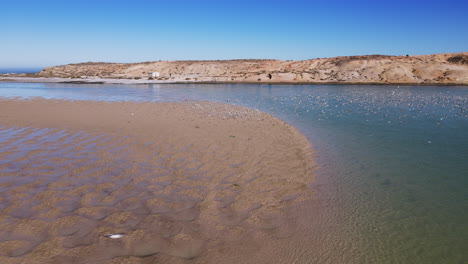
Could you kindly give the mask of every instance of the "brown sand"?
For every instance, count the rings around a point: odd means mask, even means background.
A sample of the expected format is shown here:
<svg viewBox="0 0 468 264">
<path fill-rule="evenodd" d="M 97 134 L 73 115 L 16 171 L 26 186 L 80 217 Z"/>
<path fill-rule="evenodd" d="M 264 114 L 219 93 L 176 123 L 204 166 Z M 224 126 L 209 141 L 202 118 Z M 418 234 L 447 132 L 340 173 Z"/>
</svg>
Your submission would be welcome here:
<svg viewBox="0 0 468 264">
<path fill-rule="evenodd" d="M 307 186 L 312 180 L 310 147 L 305 137 L 292 127 L 273 116 L 243 107 L 206 102 L 161 103 L 72 101 L 35 99 L 31 100 L 16 100 L 2 99 L 0 105 L 0 263 L 149 263 L 221 262 L 229 263 L 244 262 L 258 263 L 272 260 L 258 252 L 273 252 L 297 231 L 293 220 L 286 212 L 311 196 L 311 191 Z M 124 233 L 121 239 L 109 239 L 104 234 Z"/>
</svg>

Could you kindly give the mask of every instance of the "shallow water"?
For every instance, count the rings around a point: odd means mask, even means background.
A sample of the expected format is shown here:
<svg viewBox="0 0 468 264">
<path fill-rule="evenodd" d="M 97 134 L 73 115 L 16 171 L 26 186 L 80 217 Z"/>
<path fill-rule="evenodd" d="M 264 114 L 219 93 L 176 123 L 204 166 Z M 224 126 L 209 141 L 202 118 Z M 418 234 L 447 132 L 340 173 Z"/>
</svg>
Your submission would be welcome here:
<svg viewBox="0 0 468 264">
<path fill-rule="evenodd" d="M 160 101 L 206 100 L 237 104 L 254 108 L 273 114 L 298 127 L 310 140 L 317 151 L 319 164 L 318 179 L 310 186 L 317 191 L 318 218 L 313 225 L 322 228 L 319 238 L 322 245 L 319 253 L 309 254 L 319 258 L 317 262 L 335 262 L 339 260 L 356 263 L 463 263 L 468 257 L 468 156 L 468 90 L 466 87 L 322 85 L 108 85 L 37 84 L 0 83 L 0 97 L 39 97 L 79 100 L 90 100 L 121 101 L 125 100 Z M 315 246 L 317 237 L 310 237 L 310 244 Z M 312 245 L 310 251 L 318 250 Z"/>
<path fill-rule="evenodd" d="M 55 129 L 19 128 L 0 126 L 0 262 L 5 263 L 105 263 L 116 257 L 130 257 L 143 258 L 157 254 L 176 258 L 175 260 L 196 258 L 208 248 L 222 247 L 227 240 L 230 245 L 242 242 L 244 247 L 255 246 L 254 239 L 255 235 L 267 235 L 274 238 L 288 236 L 295 231 L 291 228 L 283 227 L 290 222 L 269 212 L 255 201 L 245 201 L 249 196 L 258 197 L 260 192 L 276 193 L 268 183 L 255 181 L 256 172 L 249 172 L 218 153 L 204 148 L 201 154 L 192 147 L 175 148 L 162 142 L 141 145 L 129 136 L 121 137 Z M 108 235 L 117 233 L 123 235 L 114 241 Z M 243 188 L 249 184 L 259 184 L 259 188 Z M 268 219 L 274 223 L 258 221 L 252 222 L 253 219 Z M 238 174 L 250 176 L 245 183 Z"/>
</svg>

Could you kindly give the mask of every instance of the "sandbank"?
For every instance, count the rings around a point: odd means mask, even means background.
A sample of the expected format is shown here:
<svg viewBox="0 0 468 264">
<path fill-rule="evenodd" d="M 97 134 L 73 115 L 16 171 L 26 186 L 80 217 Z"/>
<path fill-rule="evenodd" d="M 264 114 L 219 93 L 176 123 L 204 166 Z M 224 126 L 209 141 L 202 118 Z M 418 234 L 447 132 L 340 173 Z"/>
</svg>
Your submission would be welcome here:
<svg viewBox="0 0 468 264">
<path fill-rule="evenodd" d="M 148 102 L 105 102 L 33 99 L 29 100 L 0 99 L 0 231 L 0 263 L 184 263 L 189 259 L 195 263 L 218 262 L 261 262 L 262 258 L 257 253 L 270 242 L 290 238 L 296 231 L 287 210 L 313 197 L 309 185 L 312 181 L 312 150 L 306 138 L 292 126 L 268 114 L 244 107 L 208 102 L 154 103 Z M 123 234 L 120 239 L 109 239 L 107 234 Z"/>
<path fill-rule="evenodd" d="M 81 84 L 127 84 L 131 85 L 146 84 L 257 84 L 280 85 L 322 85 L 326 84 L 331 85 L 382 85 L 433 86 L 467 86 L 467 82 L 454 82 L 444 83 L 417 81 L 407 82 L 409 81 L 394 81 L 390 82 L 386 81 L 306 81 L 277 80 L 269 81 L 265 80 L 261 81 L 243 80 L 232 81 L 223 79 L 204 78 L 188 80 L 184 78 L 176 78 L 169 80 L 130 79 L 120 78 L 103 78 L 99 77 L 85 78 L 69 78 L 47 77 L 20 77 L 0 76 L 0 82 L 9 83 L 58 83 Z"/>
</svg>

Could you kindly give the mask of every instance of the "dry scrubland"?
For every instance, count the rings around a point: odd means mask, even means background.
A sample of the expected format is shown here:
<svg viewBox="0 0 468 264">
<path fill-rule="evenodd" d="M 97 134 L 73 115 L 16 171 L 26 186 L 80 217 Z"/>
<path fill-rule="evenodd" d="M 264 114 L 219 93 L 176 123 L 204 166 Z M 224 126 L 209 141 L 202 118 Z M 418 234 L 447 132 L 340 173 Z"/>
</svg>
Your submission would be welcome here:
<svg viewBox="0 0 468 264">
<path fill-rule="evenodd" d="M 461 53 L 425 55 L 417 56 L 390 56 L 378 55 L 325 58 L 300 61 L 260 60 L 194 61 L 166 61 L 135 63 L 108 63 L 92 62 L 52 67 L 46 68 L 32 77 L 74 78 L 83 80 L 110 79 L 124 80 L 129 79 L 148 82 L 255 82 L 316 83 L 399 83 L 418 84 L 422 83 L 433 84 L 468 84 L 468 52 Z M 147 75 L 152 72 L 160 72 L 161 76 L 153 80 Z"/>
</svg>

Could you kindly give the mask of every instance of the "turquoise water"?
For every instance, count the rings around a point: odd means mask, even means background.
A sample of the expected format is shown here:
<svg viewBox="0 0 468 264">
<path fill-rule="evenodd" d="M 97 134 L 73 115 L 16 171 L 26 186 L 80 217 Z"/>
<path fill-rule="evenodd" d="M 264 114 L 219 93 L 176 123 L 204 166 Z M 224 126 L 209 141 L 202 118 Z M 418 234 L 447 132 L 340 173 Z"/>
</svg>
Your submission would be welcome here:
<svg viewBox="0 0 468 264">
<path fill-rule="evenodd" d="M 468 87 L 321 85 L 236 85 L 232 84 L 206 85 L 174 85 L 34 84 L 0 83 L 0 97 L 37 97 L 83 100 L 121 101 L 125 100 L 160 101 L 205 100 L 236 104 L 255 108 L 275 115 L 299 128 L 309 139 L 317 151 L 317 159 L 319 166 L 317 180 L 310 185 L 316 192 L 321 217 L 317 226 L 323 229 L 319 238 L 311 236 L 311 241 L 319 239 L 329 249 L 316 255 L 324 258 L 316 261 L 334 263 L 332 255 L 343 254 L 340 259 L 355 263 L 467 263 L 468 253 Z"/>
</svg>

